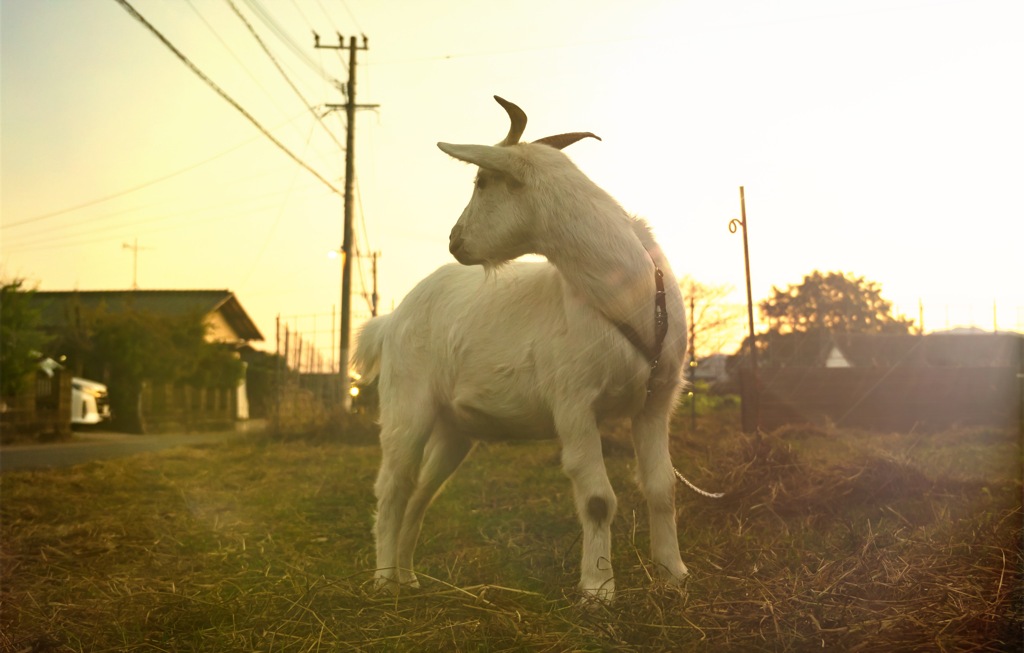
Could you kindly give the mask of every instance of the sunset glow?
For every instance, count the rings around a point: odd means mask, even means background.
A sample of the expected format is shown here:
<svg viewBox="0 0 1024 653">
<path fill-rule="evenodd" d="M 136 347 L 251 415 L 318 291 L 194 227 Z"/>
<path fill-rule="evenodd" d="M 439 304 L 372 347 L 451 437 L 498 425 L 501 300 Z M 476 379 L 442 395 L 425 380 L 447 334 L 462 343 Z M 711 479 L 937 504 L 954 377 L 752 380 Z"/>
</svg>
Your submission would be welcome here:
<svg viewBox="0 0 1024 653">
<path fill-rule="evenodd" d="M 345 101 L 334 80 L 346 80 L 346 62 L 333 50 L 313 49 L 313 30 L 325 41 L 366 33 L 369 49 L 359 56 L 358 100 L 381 108 L 358 113 L 356 236 L 360 255 L 379 250 L 380 307 L 387 312 L 426 274 L 448 261 L 447 235 L 469 197 L 474 171 L 437 151 L 435 141 L 494 143 L 507 131 L 507 119 L 490 97 L 498 93 L 523 107 L 530 118 L 524 139 L 584 129 L 602 136 L 566 150 L 578 165 L 631 212 L 649 219 L 678 276 L 735 287 L 734 303 L 744 302 L 743 243 L 726 225 L 739 214 L 738 187 L 746 187 L 755 302 L 816 270 L 849 272 L 878 282 L 899 313 L 923 322 L 927 331 L 966 326 L 1024 331 L 1024 286 L 1021 271 L 1022 218 L 1017 196 L 1024 173 L 1024 99 L 1017 79 L 1024 56 L 1024 5 L 1006 0 L 971 2 L 699 3 L 646 0 L 602 6 L 577 1 L 512 3 L 360 1 L 235 2 L 312 110 L 304 104 L 228 3 L 131 0 L 133 6 L 192 62 L 332 187 L 295 164 L 113 0 L 0 2 L 2 41 L 2 273 L 48 289 L 126 289 L 132 282 L 133 253 L 123 247 L 138 238 L 138 284 L 147 289 L 227 288 L 234 291 L 272 346 L 278 314 L 329 355 L 332 317 L 340 294 L 339 261 L 324 256 L 341 245 L 344 115 L 325 106 Z M 370 260 L 360 257 L 354 289 L 369 292 Z M 357 318 L 366 319 L 368 304 L 358 295 L 353 301 Z"/>
</svg>

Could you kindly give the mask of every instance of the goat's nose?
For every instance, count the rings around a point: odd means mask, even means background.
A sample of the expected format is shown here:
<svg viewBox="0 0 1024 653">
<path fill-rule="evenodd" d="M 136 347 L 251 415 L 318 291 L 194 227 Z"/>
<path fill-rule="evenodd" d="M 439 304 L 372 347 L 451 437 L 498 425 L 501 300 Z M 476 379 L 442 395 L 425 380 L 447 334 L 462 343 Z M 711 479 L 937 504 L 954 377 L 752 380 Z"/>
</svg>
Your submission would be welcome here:
<svg viewBox="0 0 1024 653">
<path fill-rule="evenodd" d="M 452 238 L 450 241 L 449 250 L 454 256 L 460 250 L 465 240 L 460 236 Z"/>
<path fill-rule="evenodd" d="M 453 255 L 462 247 L 464 240 L 461 235 L 462 231 L 462 226 L 456 225 L 452 230 L 450 234 L 450 241 L 449 250 Z"/>
</svg>

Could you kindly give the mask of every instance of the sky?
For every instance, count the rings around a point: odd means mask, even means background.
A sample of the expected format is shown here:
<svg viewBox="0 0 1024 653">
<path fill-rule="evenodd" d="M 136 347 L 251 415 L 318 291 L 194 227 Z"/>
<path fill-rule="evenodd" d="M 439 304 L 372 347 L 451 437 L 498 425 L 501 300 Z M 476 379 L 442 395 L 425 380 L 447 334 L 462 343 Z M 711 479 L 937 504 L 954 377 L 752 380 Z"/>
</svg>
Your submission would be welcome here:
<svg viewBox="0 0 1024 653">
<path fill-rule="evenodd" d="M 455 0 L 127 0 L 167 41 L 317 176 L 295 162 L 115 0 L 0 0 L 0 276 L 47 290 L 128 290 L 136 277 L 140 289 L 230 289 L 274 348 L 277 316 L 331 358 L 333 313 L 340 304 L 340 263 L 327 255 L 341 245 L 345 115 L 324 106 L 345 102 L 338 85 L 347 80 L 347 52 L 314 48 L 313 31 L 329 46 L 341 35 L 367 36 L 368 49 L 357 54 L 357 103 L 380 105 L 356 116 L 356 236 L 359 253 L 377 252 L 381 311 L 389 311 L 427 274 L 448 261 L 447 236 L 471 193 L 473 170 L 438 151 L 436 142 L 496 143 L 508 132 L 508 118 L 491 97 L 498 94 L 522 106 L 529 118 L 524 141 L 567 131 L 593 131 L 604 140 L 574 144 L 566 153 L 630 212 L 649 220 L 677 275 L 736 289 L 729 301 L 746 302 L 742 239 L 727 228 L 740 215 L 739 186 L 745 189 L 754 302 L 816 270 L 847 272 L 879 283 L 898 311 L 916 320 L 923 305 L 926 331 L 970 325 L 1024 331 L 1020 190 L 1024 172 L 1023 4 L 1016 0 L 660 1 L 525 0 L 514 2 Z M 370 285 L 370 259 L 360 259 L 356 292 Z M 369 314 L 366 300 L 358 295 L 352 302 L 357 324 Z"/>
</svg>

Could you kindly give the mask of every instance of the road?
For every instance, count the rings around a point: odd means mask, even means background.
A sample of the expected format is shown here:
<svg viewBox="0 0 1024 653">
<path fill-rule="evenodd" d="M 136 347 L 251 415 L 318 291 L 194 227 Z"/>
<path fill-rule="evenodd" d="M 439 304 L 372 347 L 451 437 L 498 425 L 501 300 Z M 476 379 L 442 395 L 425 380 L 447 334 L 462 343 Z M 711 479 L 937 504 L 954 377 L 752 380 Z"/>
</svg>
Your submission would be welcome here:
<svg viewBox="0 0 1024 653">
<path fill-rule="evenodd" d="M 212 443 L 245 436 L 262 429 L 263 423 L 254 420 L 238 430 L 205 433 L 142 435 L 100 432 L 76 432 L 71 441 L 65 442 L 0 447 L 0 472 L 22 470 L 67 467 L 92 461 L 129 456 L 140 453 L 158 451 L 175 447 Z"/>
</svg>

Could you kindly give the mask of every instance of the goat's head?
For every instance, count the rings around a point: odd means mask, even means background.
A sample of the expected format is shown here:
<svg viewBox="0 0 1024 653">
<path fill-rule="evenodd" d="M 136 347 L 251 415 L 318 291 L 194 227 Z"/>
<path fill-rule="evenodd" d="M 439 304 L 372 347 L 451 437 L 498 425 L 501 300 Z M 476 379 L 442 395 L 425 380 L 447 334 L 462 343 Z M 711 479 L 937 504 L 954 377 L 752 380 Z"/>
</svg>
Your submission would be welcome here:
<svg viewBox="0 0 1024 653">
<path fill-rule="evenodd" d="M 550 166 L 558 168 L 560 162 L 568 163 L 564 156 L 555 152 L 585 137 L 599 138 L 590 132 L 576 132 L 547 137 L 531 143 L 519 143 L 527 122 L 526 114 L 514 104 L 495 95 L 496 101 L 505 109 L 512 122 L 506 138 L 495 146 L 437 143 L 440 149 L 454 158 L 479 166 L 472 197 L 451 232 L 449 248 L 454 257 L 464 265 L 496 265 L 525 254 L 537 252 L 535 216 L 536 210 L 533 204 L 537 199 L 531 189 Z"/>
</svg>

